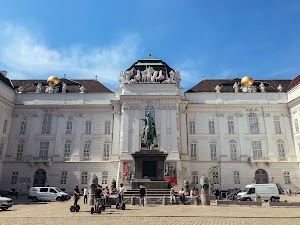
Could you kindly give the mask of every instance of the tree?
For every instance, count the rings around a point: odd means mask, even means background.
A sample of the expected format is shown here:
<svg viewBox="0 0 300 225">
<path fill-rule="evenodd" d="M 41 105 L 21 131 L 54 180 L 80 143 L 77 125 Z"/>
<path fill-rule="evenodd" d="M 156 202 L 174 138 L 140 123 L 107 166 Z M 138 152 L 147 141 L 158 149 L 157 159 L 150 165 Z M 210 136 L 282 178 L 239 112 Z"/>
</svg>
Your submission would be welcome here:
<svg viewBox="0 0 300 225">
<path fill-rule="evenodd" d="M 218 172 L 219 172 L 219 166 L 217 165 L 212 166 L 214 165 L 210 166 L 209 170 L 208 171 L 208 177 L 209 185 L 209 189 L 210 193 L 214 188 L 214 184 L 216 183 L 215 177 L 215 173 Z"/>
</svg>

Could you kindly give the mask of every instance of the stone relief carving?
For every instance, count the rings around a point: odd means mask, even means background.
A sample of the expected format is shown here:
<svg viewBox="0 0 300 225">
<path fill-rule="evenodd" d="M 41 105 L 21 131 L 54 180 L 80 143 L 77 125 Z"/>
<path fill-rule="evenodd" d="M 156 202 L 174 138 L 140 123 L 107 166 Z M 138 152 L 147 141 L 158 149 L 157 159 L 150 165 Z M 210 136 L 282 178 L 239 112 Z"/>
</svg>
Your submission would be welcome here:
<svg viewBox="0 0 300 225">
<path fill-rule="evenodd" d="M 277 90 L 280 92 L 282 92 L 283 88 L 279 83 L 279 87 L 278 85 Z"/>
<path fill-rule="evenodd" d="M 35 113 L 33 114 L 30 115 L 31 118 L 38 117 L 38 114 Z"/>
<path fill-rule="evenodd" d="M 217 113 L 216 116 L 219 117 L 224 117 L 224 114 L 222 113 Z"/>
<path fill-rule="evenodd" d="M 290 117 L 290 114 L 288 113 L 282 113 L 281 116 L 284 117 Z"/>
<path fill-rule="evenodd" d="M 242 86 L 239 88 L 243 91 L 242 92 L 246 93 L 250 93 L 257 92 L 257 88 L 255 86 L 251 85 L 247 86 Z"/>
<path fill-rule="evenodd" d="M 60 113 L 55 116 L 59 117 L 64 117 L 64 114 L 62 113 Z"/>
<path fill-rule="evenodd" d="M 46 86 L 45 92 L 48 93 L 53 93 L 54 91 L 54 85 L 51 83 L 50 82 L 48 86 Z"/>
<path fill-rule="evenodd" d="M 265 117 L 270 117 L 270 113 L 263 113 L 262 116 Z"/>
<path fill-rule="evenodd" d="M 241 113 L 236 113 L 235 116 L 238 117 L 243 117 L 243 114 Z"/>
<path fill-rule="evenodd" d="M 79 113 L 75 114 L 75 117 L 83 117 L 83 114 L 82 113 Z"/>
</svg>

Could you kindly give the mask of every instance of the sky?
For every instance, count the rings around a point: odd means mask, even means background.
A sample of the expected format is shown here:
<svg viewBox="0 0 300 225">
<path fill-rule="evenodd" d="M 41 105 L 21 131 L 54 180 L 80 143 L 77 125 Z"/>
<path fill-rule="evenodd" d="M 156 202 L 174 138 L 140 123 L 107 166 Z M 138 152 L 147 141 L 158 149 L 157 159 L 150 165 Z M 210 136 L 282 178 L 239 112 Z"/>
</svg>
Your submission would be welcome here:
<svg viewBox="0 0 300 225">
<path fill-rule="evenodd" d="M 49 1 L 41 0 L 0 0 L 0 70 L 7 70 L 9 79 L 47 79 L 51 74 L 62 78 L 65 74 L 68 79 L 95 79 L 96 74 L 98 80 L 112 90 L 119 86 L 119 78 L 120 72 L 125 70 L 138 60 L 148 58 L 148 53 L 152 53 L 152 58 L 161 59 L 175 70 L 180 70 L 182 80 L 181 85 L 187 90 L 202 80 L 202 74 L 207 79 L 234 79 L 237 73 L 239 77 L 250 76 L 255 80 L 264 79 L 292 79 L 300 74 L 300 16 L 300 0 L 294 0 L 180 0 L 108 0 L 53 0 Z"/>
</svg>

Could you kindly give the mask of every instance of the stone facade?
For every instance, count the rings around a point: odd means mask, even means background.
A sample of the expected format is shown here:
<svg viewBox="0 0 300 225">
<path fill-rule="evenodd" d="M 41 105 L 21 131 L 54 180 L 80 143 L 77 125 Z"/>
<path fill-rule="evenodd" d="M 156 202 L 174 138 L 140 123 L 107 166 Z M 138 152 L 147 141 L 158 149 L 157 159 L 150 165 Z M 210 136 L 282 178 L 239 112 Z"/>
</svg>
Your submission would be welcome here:
<svg viewBox="0 0 300 225">
<path fill-rule="evenodd" d="M 234 188 L 242 188 L 251 182 L 274 182 L 286 188 L 299 189 L 300 137 L 298 123 L 299 119 L 299 87 L 298 83 L 290 90 L 284 86 L 284 90 L 269 87 L 268 81 L 262 81 L 266 88 L 259 82 L 251 85 L 251 91 L 239 91 L 237 78 L 231 81 L 236 86 L 225 87 L 220 80 L 206 81 L 214 84 L 201 87 L 203 81 L 187 92 L 180 86 L 181 77 L 179 71 L 174 72 L 169 66 L 158 60 L 136 62 L 129 70 L 120 74 L 120 86 L 114 93 L 103 87 L 99 90 L 85 80 L 71 81 L 64 79 L 64 86 L 56 89 L 52 92 L 45 93 L 45 81 L 40 80 L 34 82 L 13 81 L 15 92 L 1 84 L 0 95 L 1 113 L 0 140 L 5 140 L 0 166 L 0 189 L 9 189 L 18 187 L 25 191 L 31 186 L 40 184 L 59 187 L 71 192 L 77 183 L 82 188 L 88 184 L 91 177 L 96 174 L 103 186 L 110 186 L 112 179 L 129 186 L 132 175 L 133 158 L 131 154 L 141 149 L 141 136 L 143 132 L 145 113 L 150 112 L 155 118 L 159 150 L 167 154 L 165 175 L 167 175 L 169 166 L 176 169 L 173 173 L 177 179 L 177 188 L 183 187 L 183 179 L 188 179 L 198 187 L 201 176 L 206 175 L 211 166 L 218 165 L 218 171 L 214 174 L 216 186 L 223 189 Z M 147 78 L 147 71 L 140 68 L 145 64 L 150 66 L 155 79 Z M 6 133 L 2 131 L 5 118 L 7 118 L 7 126 Z M 142 80 L 142 73 L 146 76 L 146 80 Z M 26 82 L 31 89 L 26 89 Z M 282 84 L 292 81 L 284 80 Z"/>
</svg>

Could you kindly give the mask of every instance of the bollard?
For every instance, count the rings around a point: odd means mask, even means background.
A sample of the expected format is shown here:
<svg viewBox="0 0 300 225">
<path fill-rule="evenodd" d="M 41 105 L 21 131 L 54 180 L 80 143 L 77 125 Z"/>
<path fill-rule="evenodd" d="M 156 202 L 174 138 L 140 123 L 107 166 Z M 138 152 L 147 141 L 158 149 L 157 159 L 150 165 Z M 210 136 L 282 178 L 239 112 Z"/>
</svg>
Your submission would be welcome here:
<svg viewBox="0 0 300 225">
<path fill-rule="evenodd" d="M 162 201 L 162 205 L 167 205 L 167 203 L 166 196 L 163 196 Z"/>
<path fill-rule="evenodd" d="M 90 181 L 90 185 L 88 199 L 88 204 L 90 205 L 94 205 L 95 191 L 96 188 L 98 184 L 98 179 L 96 175 L 94 174 Z"/>
<path fill-rule="evenodd" d="M 133 195 L 131 198 L 131 205 L 135 205 L 135 197 Z"/>
<path fill-rule="evenodd" d="M 209 190 L 209 185 L 208 178 L 203 176 L 203 177 L 200 178 L 201 190 L 200 192 L 201 202 L 202 205 L 210 205 L 209 191 L 208 188 Z"/>
</svg>

